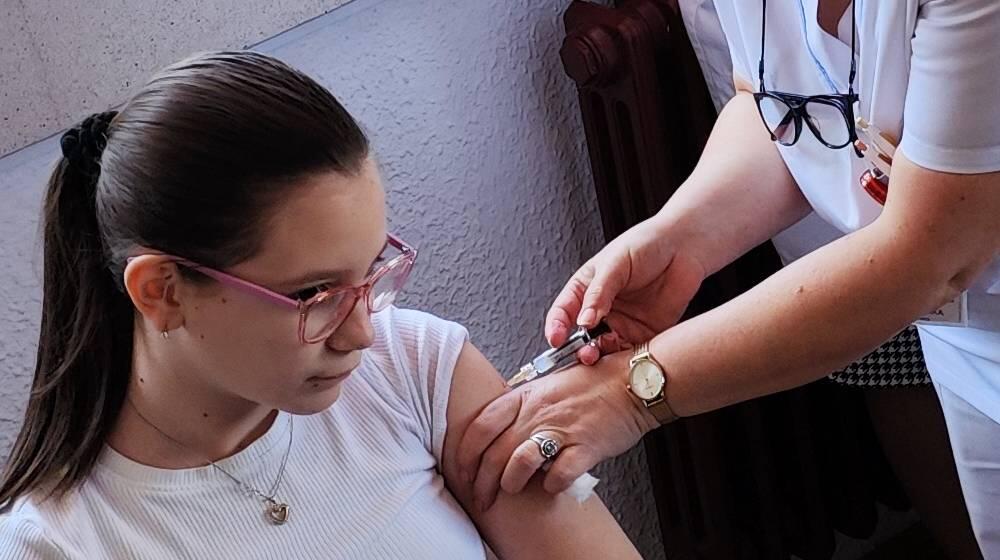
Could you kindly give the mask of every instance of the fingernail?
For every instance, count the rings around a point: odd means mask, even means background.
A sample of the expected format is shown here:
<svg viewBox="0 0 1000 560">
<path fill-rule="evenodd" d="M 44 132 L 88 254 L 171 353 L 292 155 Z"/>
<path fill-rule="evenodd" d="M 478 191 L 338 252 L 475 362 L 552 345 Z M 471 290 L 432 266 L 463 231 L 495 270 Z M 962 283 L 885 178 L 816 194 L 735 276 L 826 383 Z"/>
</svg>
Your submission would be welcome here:
<svg viewBox="0 0 1000 560">
<path fill-rule="evenodd" d="M 590 326 L 595 321 L 596 317 L 596 311 L 592 308 L 586 308 L 580 315 L 578 319 L 579 326 Z"/>
</svg>

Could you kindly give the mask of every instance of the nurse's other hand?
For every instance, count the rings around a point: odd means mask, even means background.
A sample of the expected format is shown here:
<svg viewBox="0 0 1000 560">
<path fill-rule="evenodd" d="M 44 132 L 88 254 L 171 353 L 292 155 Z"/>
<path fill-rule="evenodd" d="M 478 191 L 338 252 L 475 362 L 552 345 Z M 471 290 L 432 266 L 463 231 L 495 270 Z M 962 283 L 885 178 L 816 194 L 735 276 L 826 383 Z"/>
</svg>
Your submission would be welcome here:
<svg viewBox="0 0 1000 560">
<path fill-rule="evenodd" d="M 559 442 L 560 450 L 545 474 L 544 487 L 549 493 L 558 493 L 568 488 L 572 482 L 601 461 L 622 453 L 635 445 L 646 432 L 658 426 L 657 421 L 627 389 L 630 352 L 621 352 L 603 358 L 594 366 L 577 365 L 531 382 L 503 395 L 485 407 L 467 429 L 459 445 L 458 458 L 460 470 L 467 479 L 473 480 L 475 502 L 482 510 L 492 505 L 501 487 L 508 493 L 519 493 L 545 462 L 537 444 L 529 439 L 532 434 L 540 433 Z"/>
<path fill-rule="evenodd" d="M 614 352 L 646 341 L 677 323 L 705 277 L 705 268 L 670 235 L 669 229 L 657 224 L 654 218 L 636 225 L 611 242 L 582 266 L 570 279 L 554 301 L 545 319 L 545 337 L 553 347 L 561 345 L 577 325 L 593 327 L 603 318 L 613 330 L 613 334 L 600 338 L 600 348 L 586 347 L 580 351 L 580 358 L 586 364 L 592 364 L 603 354 Z"/>
</svg>

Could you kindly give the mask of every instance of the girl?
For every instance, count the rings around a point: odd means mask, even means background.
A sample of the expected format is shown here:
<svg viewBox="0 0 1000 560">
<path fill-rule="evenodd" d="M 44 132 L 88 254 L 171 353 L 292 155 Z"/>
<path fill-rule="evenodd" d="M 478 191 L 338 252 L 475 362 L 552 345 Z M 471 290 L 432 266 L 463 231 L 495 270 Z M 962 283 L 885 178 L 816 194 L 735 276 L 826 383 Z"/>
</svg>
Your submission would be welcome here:
<svg viewBox="0 0 1000 560">
<path fill-rule="evenodd" d="M 36 374 L 25 420 L 0 485 L 0 502 L 13 510 L 0 520 L 0 558 L 485 558 L 488 546 L 503 558 L 638 558 L 636 551 L 597 498 L 579 504 L 565 495 L 549 497 L 539 486 L 484 513 L 472 503 L 471 484 L 456 477 L 456 440 L 472 417 L 503 390 L 502 381 L 459 326 L 426 314 L 391 307 L 416 260 L 416 250 L 386 230 L 384 192 L 363 131 L 331 94 L 314 81 L 274 59 L 251 52 L 219 52 L 192 57 L 160 72 L 120 110 L 90 117 L 61 138 L 63 155 L 50 181 L 44 216 L 44 303 Z"/>
</svg>

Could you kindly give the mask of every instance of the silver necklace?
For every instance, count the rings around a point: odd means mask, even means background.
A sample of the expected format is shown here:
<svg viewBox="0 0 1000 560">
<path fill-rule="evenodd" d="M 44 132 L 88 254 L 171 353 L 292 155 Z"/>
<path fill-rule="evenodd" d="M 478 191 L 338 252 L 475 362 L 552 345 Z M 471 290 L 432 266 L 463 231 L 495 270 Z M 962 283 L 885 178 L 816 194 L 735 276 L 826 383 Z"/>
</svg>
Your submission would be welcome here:
<svg viewBox="0 0 1000 560">
<path fill-rule="evenodd" d="M 220 466 L 214 461 L 203 456 L 206 463 L 230 479 L 248 496 L 260 498 L 265 504 L 265 516 L 272 524 L 281 525 L 288 521 L 290 508 L 287 503 L 276 500 L 275 496 L 280 487 L 292 446 L 294 425 L 293 417 L 289 415 L 289 438 L 287 447 L 281 461 L 277 475 L 274 481 L 266 494 L 250 484 L 243 481 Z M 169 435 L 154 424 L 143 415 L 129 397 L 128 402 L 139 417 L 147 424 L 167 439 L 176 445 L 190 452 L 200 454 L 189 446 Z"/>
</svg>

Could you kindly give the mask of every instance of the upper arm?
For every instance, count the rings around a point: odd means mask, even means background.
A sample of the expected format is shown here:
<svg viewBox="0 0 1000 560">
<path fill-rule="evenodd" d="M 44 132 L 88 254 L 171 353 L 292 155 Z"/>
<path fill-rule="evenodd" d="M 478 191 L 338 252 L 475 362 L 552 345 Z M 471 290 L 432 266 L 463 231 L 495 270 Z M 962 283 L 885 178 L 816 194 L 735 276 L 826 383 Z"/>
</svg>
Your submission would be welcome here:
<svg viewBox="0 0 1000 560">
<path fill-rule="evenodd" d="M 502 558 L 534 559 L 640 558 L 633 546 L 600 500 L 595 495 L 581 504 L 567 495 L 551 495 L 545 492 L 538 476 L 518 495 L 510 495 L 501 491 L 495 504 L 485 513 L 478 512 L 472 503 L 472 486 L 459 477 L 456 458 L 458 444 L 466 428 L 482 408 L 506 390 L 503 380 L 485 357 L 471 343 L 466 343 L 460 355 L 454 371 L 448 405 L 442 469 L 448 487 L 469 514 L 492 549 Z"/>
<path fill-rule="evenodd" d="M 963 175 L 926 169 L 911 161 L 906 153 L 898 150 L 893 162 L 888 196 L 883 214 L 876 223 L 883 228 L 882 236 L 892 247 L 898 247 L 906 258 L 908 270 L 902 272 L 908 274 L 922 273 L 942 291 L 942 304 L 970 285 L 975 279 L 1000 253 L 1000 172 Z"/>
<path fill-rule="evenodd" d="M 996 37 L 1000 32 L 1000 3 L 995 0 L 923 0 L 913 38 L 901 143 L 893 162 L 888 199 L 881 221 L 892 227 L 885 233 L 896 237 L 918 260 L 912 260 L 939 280 L 943 278 L 956 290 L 965 288 L 997 255 L 1000 236 L 1000 104 L 995 98 L 1000 88 L 1000 57 L 996 57 Z"/>
</svg>

